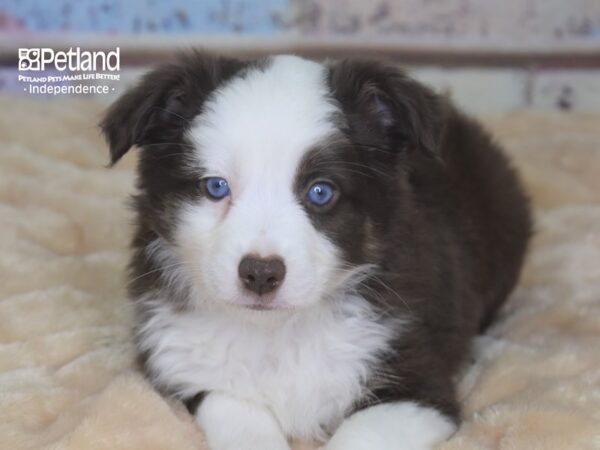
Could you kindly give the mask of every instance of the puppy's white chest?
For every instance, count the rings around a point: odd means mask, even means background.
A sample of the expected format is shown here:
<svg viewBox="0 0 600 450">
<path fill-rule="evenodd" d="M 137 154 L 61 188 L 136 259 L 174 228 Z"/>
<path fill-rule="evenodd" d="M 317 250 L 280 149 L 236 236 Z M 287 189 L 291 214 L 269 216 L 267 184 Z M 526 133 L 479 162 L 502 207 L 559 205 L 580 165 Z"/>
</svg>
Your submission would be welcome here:
<svg viewBox="0 0 600 450">
<path fill-rule="evenodd" d="M 378 321 L 364 300 L 358 297 L 348 299 L 339 310 L 326 309 L 284 318 L 259 317 L 249 323 L 223 313 L 194 313 L 176 314 L 164 308 L 157 310 L 156 315 L 141 333 L 141 345 L 151 353 L 149 364 L 158 382 L 168 386 L 183 396 L 192 396 L 201 391 L 215 391 L 224 392 L 259 403 L 271 409 L 287 436 L 314 438 L 324 437 L 328 429 L 337 425 L 356 399 L 362 394 L 370 369 L 387 346 L 393 330 Z"/>
</svg>

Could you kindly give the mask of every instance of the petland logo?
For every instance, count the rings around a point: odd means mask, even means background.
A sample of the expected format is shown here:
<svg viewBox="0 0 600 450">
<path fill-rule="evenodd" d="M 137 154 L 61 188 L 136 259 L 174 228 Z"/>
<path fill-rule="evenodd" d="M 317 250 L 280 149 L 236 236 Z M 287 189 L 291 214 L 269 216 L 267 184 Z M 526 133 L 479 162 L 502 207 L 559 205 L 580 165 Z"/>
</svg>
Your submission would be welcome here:
<svg viewBox="0 0 600 450">
<path fill-rule="evenodd" d="M 72 47 L 67 51 L 56 51 L 51 48 L 19 48 L 19 71 L 42 71 L 50 69 L 54 69 L 60 71 L 118 71 L 120 68 L 120 48 L 118 47 L 112 51 L 82 51 L 80 47 L 73 49 Z"/>
<path fill-rule="evenodd" d="M 120 48 L 118 47 L 111 51 L 83 51 L 79 47 L 71 48 L 67 51 L 57 51 L 51 48 L 20 48 L 18 54 L 19 58 L 18 69 L 18 81 L 24 84 L 23 91 L 29 94 L 40 95 L 86 95 L 107 94 L 111 92 L 115 92 L 115 88 L 109 84 L 120 80 Z"/>
</svg>

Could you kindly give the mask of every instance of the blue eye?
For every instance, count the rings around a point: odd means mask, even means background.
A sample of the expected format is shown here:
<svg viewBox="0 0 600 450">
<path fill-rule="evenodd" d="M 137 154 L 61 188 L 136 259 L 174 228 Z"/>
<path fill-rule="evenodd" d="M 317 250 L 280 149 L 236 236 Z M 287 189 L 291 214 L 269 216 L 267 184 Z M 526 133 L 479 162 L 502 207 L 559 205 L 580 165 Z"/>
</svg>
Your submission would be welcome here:
<svg viewBox="0 0 600 450">
<path fill-rule="evenodd" d="M 216 177 L 209 177 L 204 180 L 206 191 L 209 197 L 215 200 L 220 200 L 224 198 L 230 194 L 230 191 L 228 183 L 224 178 Z"/>
<path fill-rule="evenodd" d="M 307 200 L 314 205 L 319 206 L 324 206 L 331 202 L 334 197 L 336 192 L 334 186 L 328 183 L 324 182 L 317 182 L 310 187 L 307 194 Z"/>
</svg>

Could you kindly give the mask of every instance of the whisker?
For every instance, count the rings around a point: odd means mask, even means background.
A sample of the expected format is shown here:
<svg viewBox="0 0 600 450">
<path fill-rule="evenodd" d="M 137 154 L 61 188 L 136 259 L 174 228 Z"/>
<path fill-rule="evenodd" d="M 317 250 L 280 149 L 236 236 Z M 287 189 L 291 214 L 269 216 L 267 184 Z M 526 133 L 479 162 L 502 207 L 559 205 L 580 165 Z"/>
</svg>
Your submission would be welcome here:
<svg viewBox="0 0 600 450">
<path fill-rule="evenodd" d="M 391 175 L 381 171 L 380 170 L 368 165 L 359 163 L 351 162 L 345 162 L 342 164 L 351 165 L 357 167 L 364 168 L 386 177 L 391 177 Z"/>
<path fill-rule="evenodd" d="M 341 292 L 352 293 L 357 293 L 361 296 L 361 290 L 373 302 L 380 308 L 380 313 L 387 316 L 394 316 L 393 312 L 395 307 L 390 298 L 385 297 L 385 292 L 393 298 L 398 299 L 405 307 L 408 312 L 409 316 L 413 316 L 410 304 L 394 289 L 380 278 L 382 272 L 375 264 L 366 264 L 358 266 L 343 263 L 339 265 L 327 268 L 342 275 L 342 279 L 334 286 L 332 296 L 334 297 Z M 384 293 L 380 292 L 375 286 L 368 285 L 374 283 L 384 289 Z"/>
<path fill-rule="evenodd" d="M 154 158 L 155 160 L 159 160 L 171 157 L 180 156 L 186 156 L 190 155 L 187 153 L 179 152 L 177 153 L 171 153 L 159 156 Z"/>
<path fill-rule="evenodd" d="M 154 108 L 162 111 L 172 115 L 183 120 L 188 123 L 191 123 L 191 121 L 184 117 L 174 112 L 161 107 L 155 106 L 154 107 Z"/>
<path fill-rule="evenodd" d="M 368 178 L 374 178 L 374 174 L 362 171 L 352 169 L 341 166 L 337 166 L 329 164 L 323 164 L 321 165 L 316 165 L 315 164 L 314 169 L 334 169 L 341 172 L 352 173 L 367 177 Z"/>
<path fill-rule="evenodd" d="M 373 274 L 373 276 L 369 279 L 377 283 L 388 291 L 401 301 L 408 310 L 410 313 L 411 311 L 410 306 L 403 297 L 386 283 L 377 276 L 377 274 Z"/>
<path fill-rule="evenodd" d="M 162 266 L 144 273 L 129 280 L 130 283 L 133 282 L 150 275 L 154 273 L 162 271 L 171 269 L 178 266 L 183 266 L 183 262 L 179 262 L 177 263 L 171 264 L 166 266 Z"/>
<path fill-rule="evenodd" d="M 393 175 L 384 172 L 371 166 L 364 164 L 352 162 L 337 161 L 327 162 L 323 161 L 312 166 L 316 169 L 332 169 L 345 171 L 351 173 L 356 173 L 368 177 L 373 178 L 376 174 L 382 176 L 386 178 L 393 178 Z M 345 166 L 350 166 L 363 169 L 366 169 L 366 171 L 356 170 Z"/>
<path fill-rule="evenodd" d="M 178 142 L 155 142 L 157 143 L 143 144 L 144 148 L 148 147 L 159 146 L 168 145 L 175 146 L 179 146 L 187 148 L 193 149 L 196 147 L 191 144 L 189 144 Z"/>
</svg>

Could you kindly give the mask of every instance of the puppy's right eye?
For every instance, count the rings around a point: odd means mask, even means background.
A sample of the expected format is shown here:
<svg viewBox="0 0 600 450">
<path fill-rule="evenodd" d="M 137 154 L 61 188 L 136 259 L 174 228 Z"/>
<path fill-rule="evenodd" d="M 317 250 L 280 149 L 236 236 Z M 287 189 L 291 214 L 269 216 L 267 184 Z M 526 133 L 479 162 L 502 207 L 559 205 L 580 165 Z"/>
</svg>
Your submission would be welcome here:
<svg viewBox="0 0 600 450">
<path fill-rule="evenodd" d="M 330 183 L 324 181 L 320 181 L 313 184 L 309 189 L 306 195 L 306 201 L 315 207 L 322 208 L 327 206 L 333 203 L 338 197 L 338 193 L 335 187 Z"/>
<path fill-rule="evenodd" d="M 207 196 L 213 200 L 218 201 L 230 195 L 230 189 L 228 183 L 224 178 L 218 177 L 209 177 L 203 180 Z"/>
</svg>

